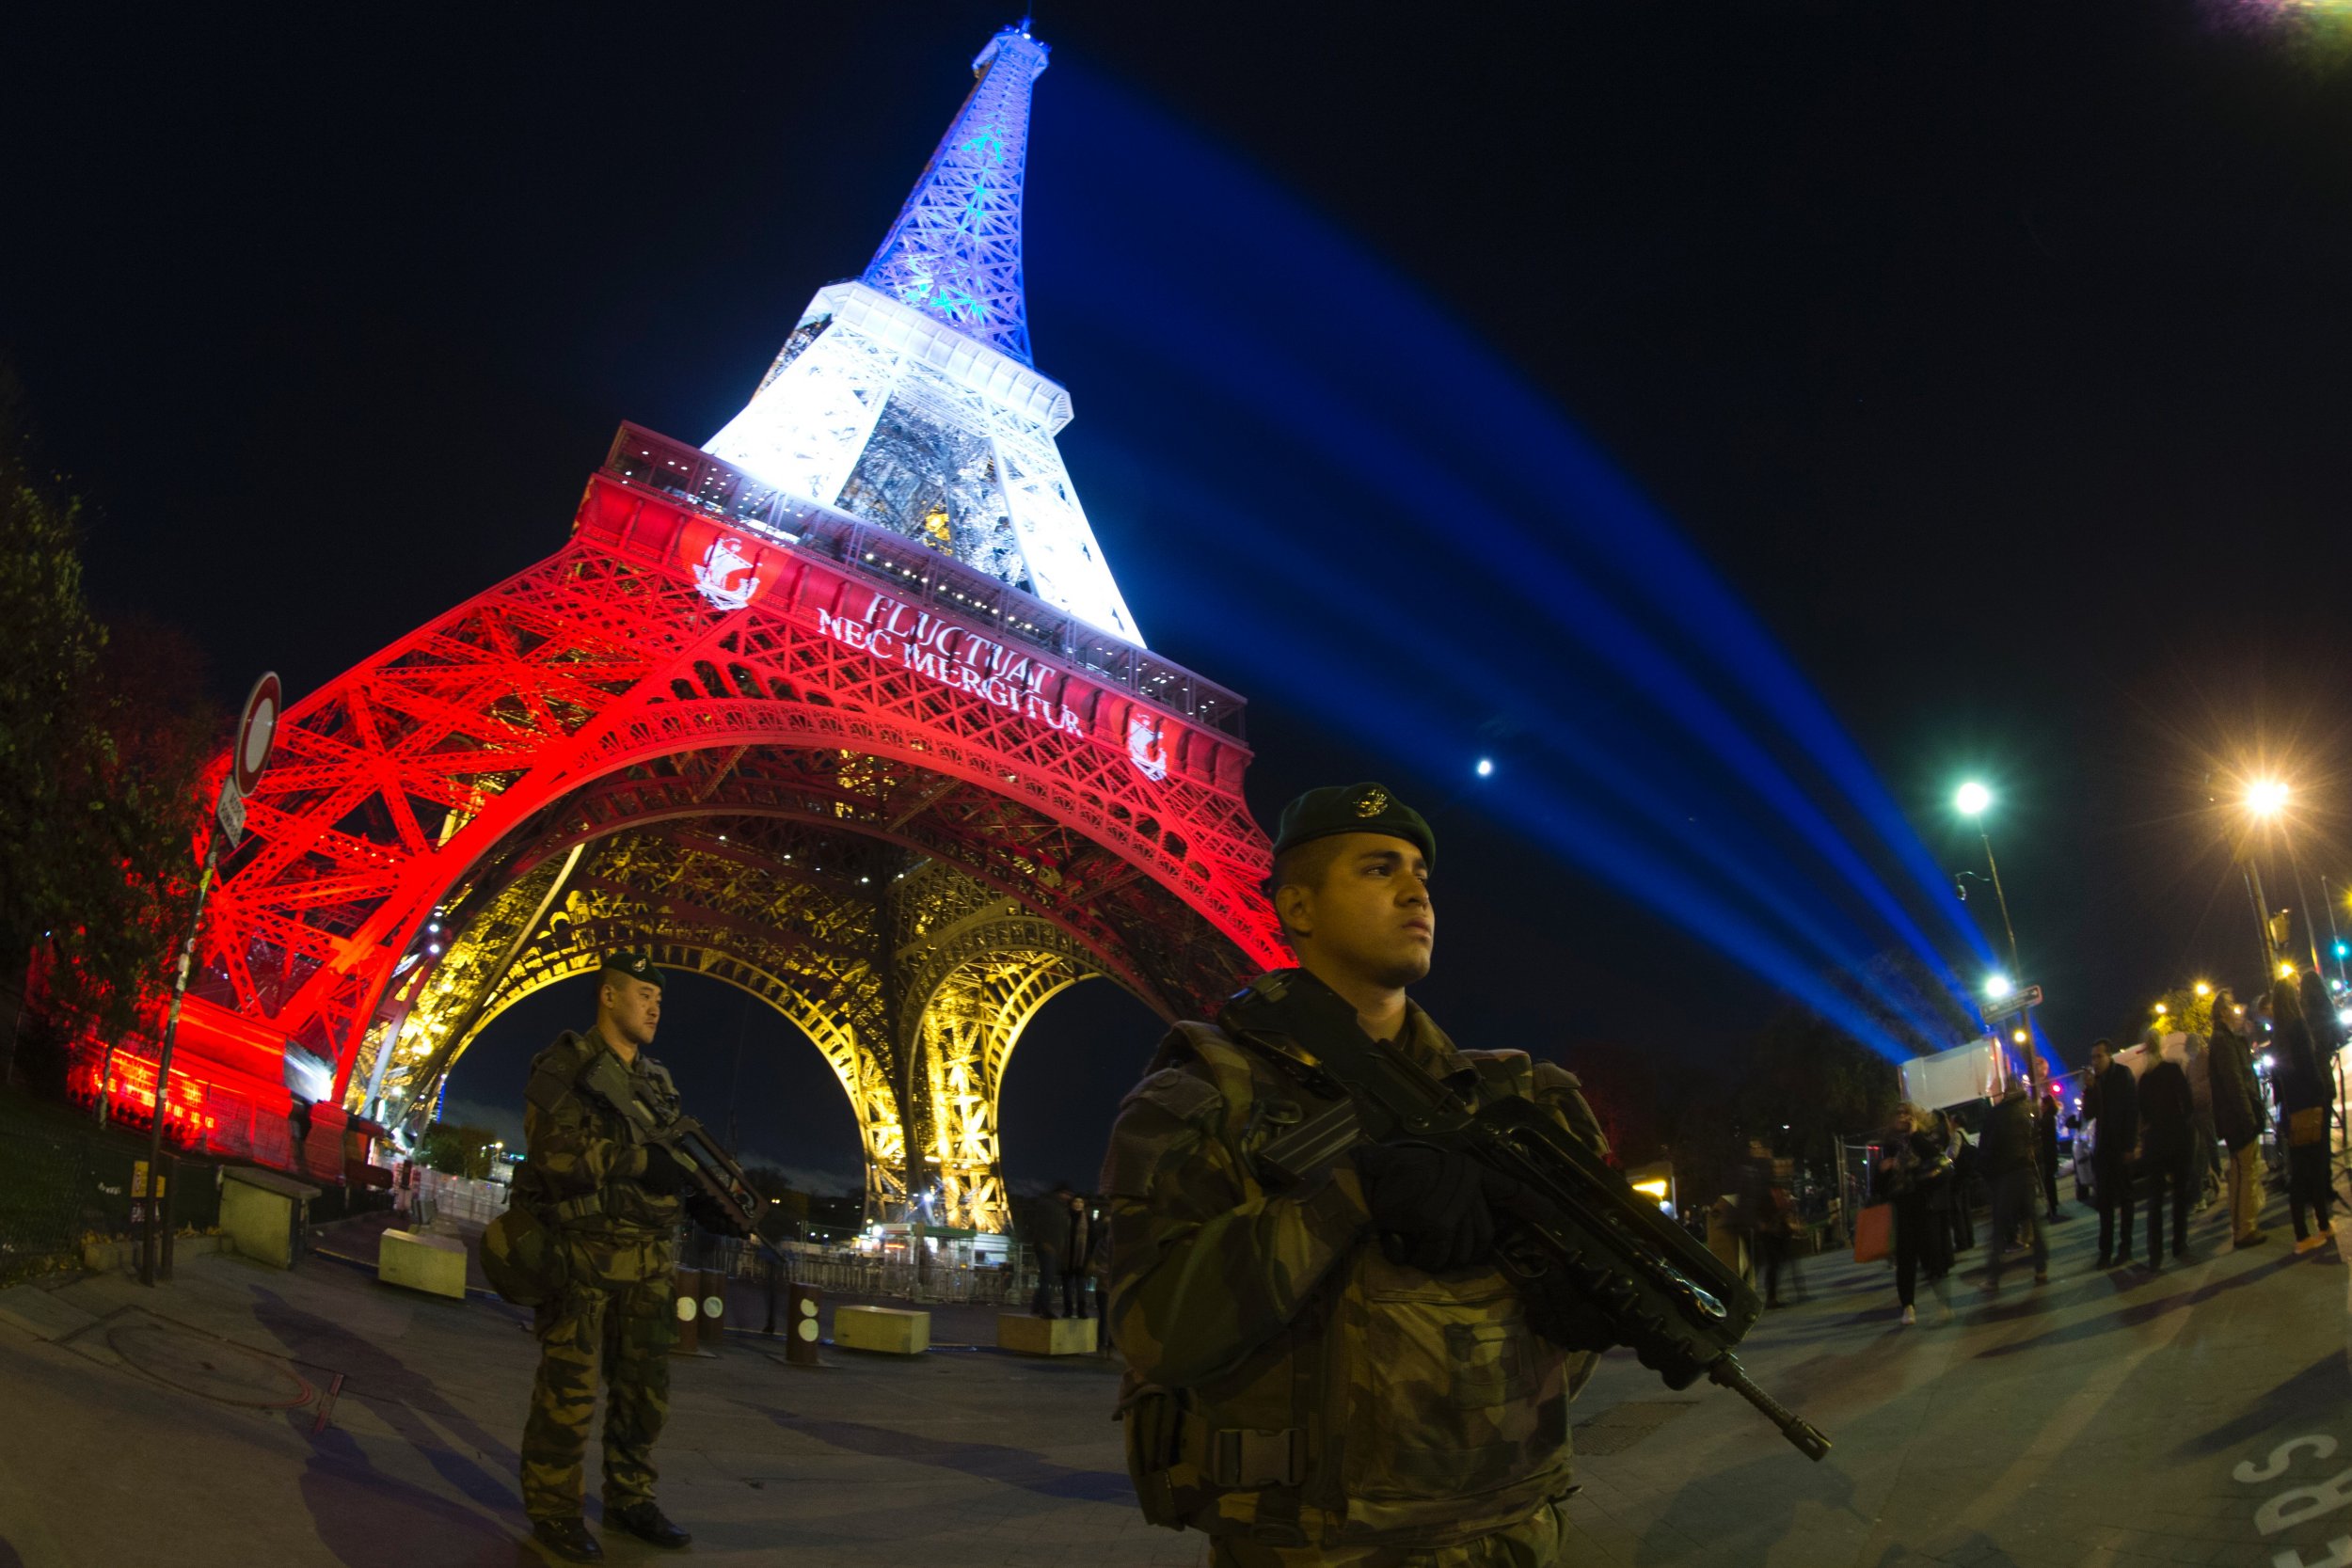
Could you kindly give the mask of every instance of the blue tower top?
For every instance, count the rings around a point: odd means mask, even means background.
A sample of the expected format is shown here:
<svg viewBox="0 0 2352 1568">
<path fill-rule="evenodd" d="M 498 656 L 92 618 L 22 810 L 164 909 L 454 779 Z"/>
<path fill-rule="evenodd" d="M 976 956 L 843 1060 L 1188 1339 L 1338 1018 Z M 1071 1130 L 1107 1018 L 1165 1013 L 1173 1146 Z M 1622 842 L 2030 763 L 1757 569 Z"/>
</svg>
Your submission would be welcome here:
<svg viewBox="0 0 2352 1568">
<path fill-rule="evenodd" d="M 977 82 L 862 277 L 868 286 L 926 312 L 1025 365 L 1033 364 L 1026 320 L 1021 253 L 1023 192 L 1032 82 L 1047 66 L 1048 47 L 1028 35 L 1026 19 L 995 34 L 973 60 Z"/>
</svg>

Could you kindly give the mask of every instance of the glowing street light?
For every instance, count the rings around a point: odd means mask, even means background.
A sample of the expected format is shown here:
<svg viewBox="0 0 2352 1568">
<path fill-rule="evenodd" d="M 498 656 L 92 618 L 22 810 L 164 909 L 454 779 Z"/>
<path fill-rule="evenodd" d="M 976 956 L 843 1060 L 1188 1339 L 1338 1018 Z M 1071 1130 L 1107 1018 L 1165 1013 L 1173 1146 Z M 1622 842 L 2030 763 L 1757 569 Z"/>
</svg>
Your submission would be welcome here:
<svg viewBox="0 0 2352 1568">
<path fill-rule="evenodd" d="M 1490 777 L 1495 769 L 1495 766 L 1491 758 L 1481 757 L 1475 765 L 1475 772 L 1477 776 L 1482 778 Z"/>
<path fill-rule="evenodd" d="M 2208 983 L 2202 980 L 2199 980 L 2194 983 L 2193 988 L 2194 994 L 2201 998 L 2209 996 L 2212 989 Z"/>
<path fill-rule="evenodd" d="M 2291 961 L 2282 960 L 2279 965 L 2278 977 L 2282 980 L 2295 978 L 2297 974 L 2296 966 Z"/>
<path fill-rule="evenodd" d="M 2246 796 L 2246 807 L 2258 818 L 2274 817 L 2283 811 L 2289 800 L 2290 788 L 2285 782 L 2274 779 L 2260 779 L 2249 784 Z"/>
<path fill-rule="evenodd" d="M 2153 1012 L 2159 1016 L 2165 1016 L 2169 1011 L 2168 1005 L 2160 1001 L 2153 1005 Z"/>
<path fill-rule="evenodd" d="M 2022 972 L 2017 941 L 1989 834 L 1983 824 L 1983 815 L 1993 802 L 1992 792 L 1981 783 L 1972 780 L 1962 783 L 1954 796 L 1954 807 L 1977 825 L 1987 858 L 1988 866 L 2002 916 L 2013 972 Z"/>
<path fill-rule="evenodd" d="M 2027 1043 L 2029 1039 L 2029 1032 L 2025 1028 L 2021 1027 L 2013 1030 L 2011 1037 L 2014 1043 L 2022 1046 Z"/>
<path fill-rule="evenodd" d="M 2014 990 L 2013 984 L 2008 976 L 1997 972 L 1988 976 L 1984 986 L 1984 991 L 1988 998 L 1997 1001 L 2007 998 Z"/>
</svg>

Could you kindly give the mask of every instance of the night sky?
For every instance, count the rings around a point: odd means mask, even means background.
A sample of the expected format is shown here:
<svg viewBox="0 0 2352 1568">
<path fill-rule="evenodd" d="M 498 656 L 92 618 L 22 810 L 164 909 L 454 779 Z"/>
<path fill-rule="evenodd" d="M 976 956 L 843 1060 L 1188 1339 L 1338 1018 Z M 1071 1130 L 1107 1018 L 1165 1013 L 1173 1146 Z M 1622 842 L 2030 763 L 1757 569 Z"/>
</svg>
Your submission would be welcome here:
<svg viewBox="0 0 2352 1568">
<path fill-rule="evenodd" d="M 1441 837 L 1439 970 L 1422 994 L 1464 1042 L 1565 1050 L 1596 1038 L 1718 1066 L 1800 976 L 1901 942 L 1756 781 L 1596 628 L 1617 608 L 1781 760 L 1953 974 L 1974 984 L 1985 961 L 1925 877 L 1981 861 L 1947 802 L 1963 776 L 1994 787 L 1994 839 L 2052 1045 L 2070 1061 L 2193 974 L 2257 987 L 2256 942 L 2216 804 L 2249 768 L 2277 767 L 2296 784 L 2293 843 L 2307 879 L 2344 877 L 2352 646 L 2340 633 L 2352 441 L 2352 25 L 2227 0 L 1913 7 L 1784 2 L 1549 8 L 1048 6 L 1029 166 L 1028 292 L 1039 366 L 1074 395 L 1062 448 L 1120 582 L 1155 649 L 1248 695 L 1260 816 L 1309 784 L 1381 777 L 1424 807 Z M 739 407 L 817 285 L 861 270 L 966 87 L 970 55 L 1009 12 L 958 3 L 843 7 L 373 13 L 272 7 L 17 17 L 0 84 L 9 180 L 0 336 L 53 462 L 94 505 L 87 571 L 102 611 L 158 614 L 199 638 L 224 705 L 274 667 L 294 695 L 560 546 L 582 483 L 624 418 L 698 443 Z M 742 1144 L 777 1164 L 847 1181 L 857 1158 L 848 1106 L 812 1050 L 731 991 L 676 986 L 659 1048 L 714 1125 L 734 1085 Z M 1098 982 L 1048 1007 L 1008 1075 L 1005 1155 L 1016 1182 L 1085 1177 L 1157 1030 L 1141 1005 Z M 1803 738 L 1768 721 L 1757 664 L 1705 652 L 1736 616 L 1650 541 L 1679 538 L 1707 562 L 1845 728 L 1925 848 L 1909 866 Z M 529 1053 L 587 1006 L 563 987 L 503 1017 L 453 1075 L 453 1101 L 511 1106 Z M 1731 896 L 1777 959 L 1667 892 L 1662 864 Z"/>
</svg>

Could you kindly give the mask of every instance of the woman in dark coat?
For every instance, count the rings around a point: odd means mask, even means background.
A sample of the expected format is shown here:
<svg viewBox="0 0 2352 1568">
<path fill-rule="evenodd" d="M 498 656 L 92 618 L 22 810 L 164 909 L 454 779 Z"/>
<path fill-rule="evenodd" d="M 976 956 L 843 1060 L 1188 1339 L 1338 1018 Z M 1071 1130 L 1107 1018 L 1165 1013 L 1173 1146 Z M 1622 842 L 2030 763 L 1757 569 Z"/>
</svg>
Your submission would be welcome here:
<svg viewBox="0 0 2352 1568">
<path fill-rule="evenodd" d="M 2232 1234 L 2235 1247 L 2259 1245 L 2268 1239 L 2258 1224 L 2263 1194 L 2259 1144 L 2264 1126 L 2263 1105 L 2253 1074 L 2249 1046 L 2230 990 L 2225 988 L 2215 993 L 2206 1059 L 2215 1125 L 2228 1152 L 2225 1163 Z"/>
<path fill-rule="evenodd" d="M 1947 1218 L 1929 1205 L 1931 1183 L 1948 1179 L 1951 1168 L 1932 1113 L 1907 1103 L 1899 1109 L 1894 1126 L 1884 1140 L 1884 1151 L 1879 1163 L 1882 1191 L 1893 1200 L 1898 1288 L 1903 1324 L 1915 1323 L 1915 1291 L 1917 1275 L 1924 1271 L 1931 1286 L 1942 1280 L 1949 1266 Z"/>
<path fill-rule="evenodd" d="M 2270 993 L 2269 1007 L 2273 1022 L 2274 1085 L 2280 1102 L 2286 1148 L 2290 1212 L 2298 1254 L 2317 1250 L 2333 1235 L 2329 1215 L 2328 1149 L 2326 1135 L 2327 1101 L 2313 1040 L 2296 985 L 2282 982 Z M 2306 1210 L 2315 1210 L 2317 1235 L 2306 1227 Z"/>
</svg>

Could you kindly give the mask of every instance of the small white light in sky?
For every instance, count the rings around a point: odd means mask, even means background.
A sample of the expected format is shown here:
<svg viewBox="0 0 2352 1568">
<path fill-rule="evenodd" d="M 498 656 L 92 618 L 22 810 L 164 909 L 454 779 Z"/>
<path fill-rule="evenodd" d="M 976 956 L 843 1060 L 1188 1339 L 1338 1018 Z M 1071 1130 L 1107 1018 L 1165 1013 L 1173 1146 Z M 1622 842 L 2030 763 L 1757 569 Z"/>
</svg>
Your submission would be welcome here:
<svg viewBox="0 0 2352 1568">
<path fill-rule="evenodd" d="M 1494 771 L 1494 765 L 1492 759 L 1482 757 L 1476 763 L 1475 769 L 1476 775 L 1483 778 L 1491 776 Z"/>
</svg>

